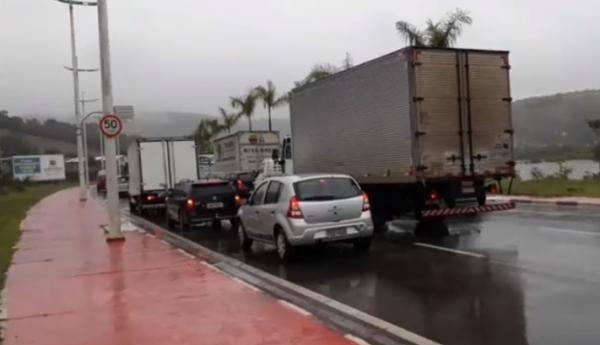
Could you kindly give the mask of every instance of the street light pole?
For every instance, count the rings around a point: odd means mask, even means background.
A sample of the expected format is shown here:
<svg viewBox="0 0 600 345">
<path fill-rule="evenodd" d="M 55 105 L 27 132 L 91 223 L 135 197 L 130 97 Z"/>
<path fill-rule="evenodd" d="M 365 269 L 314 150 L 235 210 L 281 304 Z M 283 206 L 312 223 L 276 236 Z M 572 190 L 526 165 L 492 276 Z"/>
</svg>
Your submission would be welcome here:
<svg viewBox="0 0 600 345">
<path fill-rule="evenodd" d="M 74 94 L 75 120 L 77 125 L 76 134 L 79 181 L 79 197 L 80 201 L 86 201 L 87 197 L 87 190 L 85 182 L 83 155 L 83 149 L 82 130 L 80 125 L 81 119 L 79 104 L 79 77 L 78 60 L 76 50 L 75 28 L 74 19 L 74 12 L 73 5 L 69 4 L 70 25 L 71 33 L 72 68 L 73 72 Z"/>
<path fill-rule="evenodd" d="M 115 138 L 106 137 L 105 142 L 106 168 L 107 194 L 107 203 L 109 222 L 109 230 L 107 236 L 107 241 L 124 240 L 123 234 L 121 230 L 121 220 L 119 206 L 116 148 Z M 97 2 L 98 12 L 99 38 L 100 46 L 101 77 L 102 81 L 102 94 L 103 112 L 105 115 L 112 114 L 114 110 L 112 87 L 108 18 L 107 9 L 107 0 L 100 0 Z"/>
<path fill-rule="evenodd" d="M 90 181 L 89 164 L 88 147 L 87 126 L 85 122 L 87 115 L 81 120 L 81 125 L 83 129 L 83 152 L 85 159 L 85 179 L 86 189 L 88 185 L 89 187 Z M 85 93 L 82 91 L 80 100 L 81 104 L 81 113 L 86 114 L 85 108 L 85 104 L 97 101 L 99 99 L 85 99 Z"/>
</svg>

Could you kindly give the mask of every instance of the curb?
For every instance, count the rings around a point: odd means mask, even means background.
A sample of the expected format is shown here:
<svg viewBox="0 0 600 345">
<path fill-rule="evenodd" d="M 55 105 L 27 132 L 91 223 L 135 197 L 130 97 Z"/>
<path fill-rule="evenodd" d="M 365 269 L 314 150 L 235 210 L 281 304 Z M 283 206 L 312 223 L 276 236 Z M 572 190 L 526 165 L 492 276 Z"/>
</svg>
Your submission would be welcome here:
<svg viewBox="0 0 600 345">
<path fill-rule="evenodd" d="M 314 317 L 342 335 L 347 334 L 364 339 L 370 344 L 386 345 L 403 344 L 428 345 L 439 345 L 438 343 L 383 320 L 308 289 L 302 287 L 251 266 L 234 258 L 221 254 L 167 230 L 145 219 L 132 215 L 122 213 L 130 222 L 163 241 L 185 251 L 195 257 L 206 261 L 208 265 L 212 266 L 235 279 L 236 278 L 259 289 L 277 299 L 281 299 L 299 307 L 311 313 Z"/>
<path fill-rule="evenodd" d="M 542 198 L 522 198 L 500 197 L 490 197 L 489 200 L 498 201 L 505 201 L 517 204 L 542 204 L 546 205 L 567 206 L 585 206 L 600 207 L 600 199 L 597 203 L 593 202 L 583 202 L 568 200 L 557 200 L 554 198 L 548 198 L 547 200 Z"/>
</svg>

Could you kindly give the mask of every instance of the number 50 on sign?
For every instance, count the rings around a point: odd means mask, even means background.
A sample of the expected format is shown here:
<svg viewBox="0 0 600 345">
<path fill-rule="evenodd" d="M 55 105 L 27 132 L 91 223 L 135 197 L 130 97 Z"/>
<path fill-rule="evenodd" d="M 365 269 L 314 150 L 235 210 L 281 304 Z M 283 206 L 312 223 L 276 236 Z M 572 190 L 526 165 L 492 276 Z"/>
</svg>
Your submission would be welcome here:
<svg viewBox="0 0 600 345">
<path fill-rule="evenodd" d="M 117 136 L 122 132 L 123 128 L 123 124 L 120 118 L 113 114 L 109 114 L 102 117 L 99 122 L 99 126 L 102 133 L 106 138 L 113 138 Z"/>
</svg>

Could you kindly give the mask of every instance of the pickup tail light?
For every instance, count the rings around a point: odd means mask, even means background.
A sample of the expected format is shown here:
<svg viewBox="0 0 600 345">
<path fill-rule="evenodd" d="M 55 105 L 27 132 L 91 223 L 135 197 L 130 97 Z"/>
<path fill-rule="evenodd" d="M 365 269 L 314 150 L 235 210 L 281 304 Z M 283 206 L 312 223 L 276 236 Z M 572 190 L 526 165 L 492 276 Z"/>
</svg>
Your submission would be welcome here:
<svg viewBox="0 0 600 345">
<path fill-rule="evenodd" d="M 186 200 L 186 208 L 192 210 L 195 208 L 195 203 L 193 199 L 189 198 L 187 199 Z"/>
<path fill-rule="evenodd" d="M 300 219 L 303 218 L 303 214 L 300 207 L 300 203 L 297 197 L 293 196 L 290 200 L 287 214 L 288 218 Z"/>
<path fill-rule="evenodd" d="M 235 195 L 235 205 L 239 207 L 241 204 L 241 197 L 239 195 Z"/>
<path fill-rule="evenodd" d="M 365 212 L 370 210 L 370 204 L 368 195 L 364 192 L 362 193 L 363 201 L 363 206 L 362 211 Z"/>
</svg>

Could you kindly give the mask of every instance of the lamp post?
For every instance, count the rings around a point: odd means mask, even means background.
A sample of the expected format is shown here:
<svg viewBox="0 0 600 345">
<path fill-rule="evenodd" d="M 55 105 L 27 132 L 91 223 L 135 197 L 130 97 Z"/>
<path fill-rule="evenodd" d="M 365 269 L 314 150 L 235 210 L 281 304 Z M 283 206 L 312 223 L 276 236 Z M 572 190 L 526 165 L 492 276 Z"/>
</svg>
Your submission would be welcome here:
<svg viewBox="0 0 600 345">
<path fill-rule="evenodd" d="M 107 184 L 107 203 L 109 222 L 109 230 L 107 236 L 107 241 L 113 241 L 124 240 L 124 236 L 121 230 L 121 221 L 119 205 L 118 185 L 116 151 L 116 139 L 113 137 L 107 137 L 105 141 L 106 168 Z M 109 35 L 107 5 L 107 0 L 98 0 L 98 16 L 101 70 L 102 88 L 102 96 L 103 112 L 105 115 L 112 114 L 114 111 L 112 85 Z"/>
<path fill-rule="evenodd" d="M 91 6 L 95 6 L 96 2 L 63 0 L 56 0 L 69 5 L 70 28 L 71 32 L 71 50 L 72 66 L 68 69 L 73 72 L 74 96 L 75 123 L 79 125 L 81 117 L 79 103 L 79 76 L 78 59 L 76 49 L 75 29 L 74 18 L 74 5 Z M 85 184 L 83 148 L 82 132 L 79 126 L 76 131 L 77 153 L 78 158 L 79 192 L 79 197 L 80 201 L 85 201 L 87 198 L 87 188 Z"/>
<path fill-rule="evenodd" d="M 85 161 L 85 181 L 86 187 L 89 186 L 90 182 L 89 164 L 88 149 L 87 126 L 85 122 L 89 114 L 88 114 L 83 117 L 81 121 L 81 126 L 83 130 L 83 153 Z M 80 101 L 81 105 L 81 113 L 86 114 L 85 105 L 86 103 L 90 103 L 98 101 L 98 99 L 85 99 L 85 94 L 86 93 L 82 92 Z"/>
</svg>

